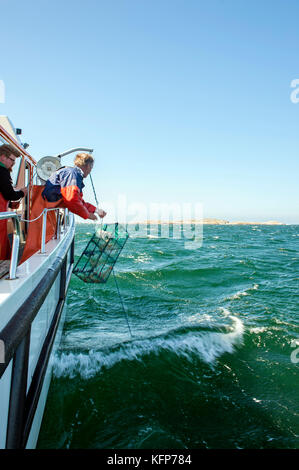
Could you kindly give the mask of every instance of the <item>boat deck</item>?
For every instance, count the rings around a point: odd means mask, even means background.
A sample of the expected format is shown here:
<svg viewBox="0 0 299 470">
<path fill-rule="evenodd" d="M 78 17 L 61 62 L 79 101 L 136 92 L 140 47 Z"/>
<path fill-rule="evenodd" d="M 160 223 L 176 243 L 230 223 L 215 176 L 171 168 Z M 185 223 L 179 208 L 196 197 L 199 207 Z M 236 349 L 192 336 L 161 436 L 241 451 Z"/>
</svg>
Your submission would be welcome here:
<svg viewBox="0 0 299 470">
<path fill-rule="evenodd" d="M 10 260 L 0 260 L 0 279 L 5 277 L 9 272 L 10 266 Z M 18 260 L 20 261 L 24 250 L 25 244 L 25 242 L 20 242 L 19 249 Z M 11 248 L 12 246 L 12 234 L 8 234 L 8 238 L 10 243 Z"/>
<path fill-rule="evenodd" d="M 0 260 L 0 278 L 2 278 L 9 273 L 10 264 L 10 260 Z"/>
</svg>

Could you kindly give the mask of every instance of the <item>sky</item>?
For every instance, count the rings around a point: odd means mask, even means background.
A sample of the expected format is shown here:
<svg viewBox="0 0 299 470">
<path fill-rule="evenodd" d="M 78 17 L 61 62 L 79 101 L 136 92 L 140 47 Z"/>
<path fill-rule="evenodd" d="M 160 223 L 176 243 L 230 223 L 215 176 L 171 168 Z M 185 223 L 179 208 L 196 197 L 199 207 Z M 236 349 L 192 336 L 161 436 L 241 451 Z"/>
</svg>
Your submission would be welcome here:
<svg viewBox="0 0 299 470">
<path fill-rule="evenodd" d="M 23 128 L 22 140 L 30 144 L 28 150 L 36 160 L 48 155 L 56 155 L 70 148 L 85 146 L 94 149 L 95 163 L 92 175 L 98 199 L 105 208 L 125 200 L 128 210 L 160 204 L 194 207 L 202 207 L 203 216 L 229 220 L 258 221 L 276 220 L 286 223 L 299 224 L 299 195 L 298 190 L 299 158 L 299 55 L 298 0 L 116 0 L 14 0 L 0 0 L 1 44 L 0 82 L 3 86 L 0 95 L 0 114 L 8 115 L 16 127 Z M 94 202 L 90 181 L 86 180 L 85 201 Z M 65 157 L 64 164 L 72 164 L 72 157 Z"/>
</svg>

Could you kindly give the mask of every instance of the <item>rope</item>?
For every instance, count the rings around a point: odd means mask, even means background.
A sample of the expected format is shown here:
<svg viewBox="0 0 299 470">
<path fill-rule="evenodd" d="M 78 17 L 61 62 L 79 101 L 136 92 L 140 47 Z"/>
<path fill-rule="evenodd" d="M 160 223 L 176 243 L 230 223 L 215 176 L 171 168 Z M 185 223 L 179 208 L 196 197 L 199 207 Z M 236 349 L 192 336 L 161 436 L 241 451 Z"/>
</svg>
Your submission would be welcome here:
<svg viewBox="0 0 299 470">
<path fill-rule="evenodd" d="M 130 326 L 127 313 L 125 307 L 124 308 L 124 303 L 120 292 L 116 277 L 114 271 L 114 269 L 112 269 L 112 271 L 115 283 L 119 297 L 125 317 L 129 332 L 132 339 L 133 339 L 133 337 Z M 99 204 L 96 193 L 92 178 L 91 174 L 89 174 L 95 199 L 97 206 L 98 208 L 99 206 Z M 100 234 L 102 234 L 103 218 L 100 218 L 101 223 Z"/>
<path fill-rule="evenodd" d="M 131 338 L 133 339 L 133 337 L 129 323 L 128 316 L 126 311 L 124 305 L 122 297 L 120 293 L 119 287 L 115 276 L 114 269 L 112 271 L 115 283 L 118 293 L 121 303 L 123 311 L 124 312 L 127 324 Z"/>
<path fill-rule="evenodd" d="M 37 220 L 43 215 L 44 211 L 44 209 L 39 216 L 34 219 L 29 220 L 23 219 L 21 217 L 20 221 L 25 222 L 29 222 L 27 223 L 33 222 Z"/>
<path fill-rule="evenodd" d="M 95 200 L 98 207 L 99 205 L 99 204 L 96 193 L 93 182 L 91 174 L 90 175 L 89 174 L 90 178 L 94 194 Z"/>
<path fill-rule="evenodd" d="M 99 208 L 99 204 L 96 193 L 91 174 L 89 174 L 91 182 L 94 195 L 95 200 L 96 202 L 97 208 Z M 100 234 L 102 234 L 103 219 L 101 217 L 100 220 L 101 224 L 100 229 Z M 95 233 L 96 231 L 96 225 L 95 227 Z"/>
</svg>

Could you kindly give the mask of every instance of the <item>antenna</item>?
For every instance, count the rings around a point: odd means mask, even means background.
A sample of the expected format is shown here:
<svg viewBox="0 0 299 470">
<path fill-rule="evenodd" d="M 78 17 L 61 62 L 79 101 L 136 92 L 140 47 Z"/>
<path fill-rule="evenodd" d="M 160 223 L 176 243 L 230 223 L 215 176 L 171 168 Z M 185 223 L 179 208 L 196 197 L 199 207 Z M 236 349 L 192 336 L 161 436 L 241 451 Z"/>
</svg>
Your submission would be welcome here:
<svg viewBox="0 0 299 470">
<path fill-rule="evenodd" d="M 93 152 L 93 149 L 87 148 L 82 148 L 78 147 L 80 148 L 73 148 L 66 151 L 57 155 L 56 157 L 60 158 L 74 152 L 81 151 L 83 151 L 91 153 Z"/>
</svg>

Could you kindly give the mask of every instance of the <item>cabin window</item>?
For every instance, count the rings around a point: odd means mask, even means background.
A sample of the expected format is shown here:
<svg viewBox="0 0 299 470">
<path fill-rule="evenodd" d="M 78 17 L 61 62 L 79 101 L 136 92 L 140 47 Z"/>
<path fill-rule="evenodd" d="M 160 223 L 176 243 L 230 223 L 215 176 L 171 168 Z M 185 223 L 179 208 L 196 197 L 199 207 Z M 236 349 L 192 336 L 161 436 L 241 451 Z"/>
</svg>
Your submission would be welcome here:
<svg viewBox="0 0 299 470">
<path fill-rule="evenodd" d="M 21 157 L 16 159 L 16 163 L 14 165 L 12 169 L 11 176 L 13 182 L 13 186 L 15 186 L 17 184 L 17 180 L 21 165 L 22 161 L 22 159 Z"/>
</svg>

